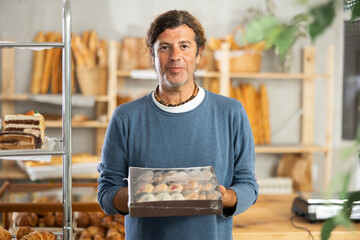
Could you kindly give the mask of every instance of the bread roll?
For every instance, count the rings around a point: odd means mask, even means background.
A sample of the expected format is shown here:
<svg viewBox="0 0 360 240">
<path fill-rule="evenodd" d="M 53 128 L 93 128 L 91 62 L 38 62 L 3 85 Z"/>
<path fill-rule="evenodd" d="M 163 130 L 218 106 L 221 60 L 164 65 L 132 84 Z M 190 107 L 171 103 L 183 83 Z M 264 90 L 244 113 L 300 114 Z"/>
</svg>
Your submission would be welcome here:
<svg viewBox="0 0 360 240">
<path fill-rule="evenodd" d="M 79 212 L 76 218 L 76 221 L 77 227 L 81 228 L 85 228 L 89 226 L 90 222 L 90 218 L 88 213 L 84 212 Z"/>
<path fill-rule="evenodd" d="M 106 236 L 106 240 L 120 240 L 122 239 L 121 235 L 116 229 L 112 228 L 110 228 L 107 232 Z"/>
<path fill-rule="evenodd" d="M 38 217 L 35 213 L 23 212 L 24 213 L 19 213 L 19 214 L 16 220 L 16 226 L 28 226 L 33 227 L 37 226 L 38 218 Z"/>
</svg>

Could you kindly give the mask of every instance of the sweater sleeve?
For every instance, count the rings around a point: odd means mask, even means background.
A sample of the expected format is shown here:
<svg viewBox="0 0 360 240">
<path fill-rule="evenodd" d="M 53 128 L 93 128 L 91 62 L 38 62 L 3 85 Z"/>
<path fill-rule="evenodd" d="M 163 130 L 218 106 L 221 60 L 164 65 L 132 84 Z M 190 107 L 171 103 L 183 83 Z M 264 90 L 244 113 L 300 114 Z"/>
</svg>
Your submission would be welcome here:
<svg viewBox="0 0 360 240">
<path fill-rule="evenodd" d="M 101 207 L 106 214 L 119 214 L 120 212 L 114 207 L 113 200 L 117 191 L 124 187 L 128 186 L 127 180 L 128 174 L 128 168 L 126 136 L 126 129 L 118 113 L 118 108 L 114 113 L 109 123 L 106 133 L 102 150 L 101 161 L 97 168 L 100 174 L 98 181 L 98 191 L 97 198 Z"/>
<path fill-rule="evenodd" d="M 226 209 L 223 214 L 226 217 L 239 214 L 246 210 L 256 202 L 258 195 L 258 191 L 259 187 L 256 181 L 255 174 L 255 152 L 254 141 L 253 136 L 248 117 L 243 107 L 241 109 L 236 116 L 234 120 L 234 174 L 232 182 L 230 189 L 234 190 L 237 196 L 237 201 L 236 206 L 232 209 Z"/>
</svg>

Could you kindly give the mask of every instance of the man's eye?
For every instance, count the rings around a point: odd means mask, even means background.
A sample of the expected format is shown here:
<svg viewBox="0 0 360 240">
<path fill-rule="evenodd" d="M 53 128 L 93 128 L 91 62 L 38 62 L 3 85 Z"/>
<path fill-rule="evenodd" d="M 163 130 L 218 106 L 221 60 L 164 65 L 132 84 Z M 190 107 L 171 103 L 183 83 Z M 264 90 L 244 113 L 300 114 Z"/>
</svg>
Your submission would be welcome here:
<svg viewBox="0 0 360 240">
<path fill-rule="evenodd" d="M 186 49 L 190 48 L 189 47 L 188 45 L 181 45 L 181 48 Z"/>
<path fill-rule="evenodd" d="M 166 50 L 170 48 L 167 46 L 162 46 L 161 45 L 160 50 Z"/>
</svg>

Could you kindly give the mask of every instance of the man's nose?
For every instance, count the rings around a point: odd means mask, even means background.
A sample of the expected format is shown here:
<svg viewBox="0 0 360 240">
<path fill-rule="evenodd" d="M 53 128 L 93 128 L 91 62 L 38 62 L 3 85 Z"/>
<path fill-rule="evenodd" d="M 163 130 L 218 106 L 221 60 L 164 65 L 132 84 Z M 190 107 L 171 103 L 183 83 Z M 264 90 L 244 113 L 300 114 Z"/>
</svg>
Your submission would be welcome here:
<svg viewBox="0 0 360 240">
<path fill-rule="evenodd" d="M 172 47 L 171 55 L 171 59 L 174 60 L 178 60 L 180 58 L 181 52 L 179 48 L 174 47 L 173 49 Z"/>
</svg>

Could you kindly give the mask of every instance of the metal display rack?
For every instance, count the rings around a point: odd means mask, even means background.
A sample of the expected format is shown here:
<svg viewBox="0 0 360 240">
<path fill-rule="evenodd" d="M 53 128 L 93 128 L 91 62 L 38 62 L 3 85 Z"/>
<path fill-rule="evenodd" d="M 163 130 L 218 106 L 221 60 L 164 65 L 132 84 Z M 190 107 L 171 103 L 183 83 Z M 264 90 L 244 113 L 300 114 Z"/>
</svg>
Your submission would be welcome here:
<svg viewBox="0 0 360 240">
<path fill-rule="evenodd" d="M 52 42 L 44 43 L 0 43 L 0 48 L 24 48 L 31 49 L 36 47 L 37 49 L 44 50 L 50 48 L 62 48 L 62 79 L 62 90 L 63 88 L 62 97 L 62 138 L 60 142 L 60 149 L 54 149 L 50 151 L 44 150 L 30 150 L 8 151 L 0 151 L 0 156 L 14 156 L 53 155 L 63 155 L 63 176 L 62 180 L 63 200 L 63 239 L 68 240 L 73 239 L 72 224 L 72 177 L 71 167 L 72 149 L 71 138 L 72 134 L 71 129 L 71 23 L 70 0 L 63 0 L 62 11 L 62 43 L 50 43 Z"/>
</svg>

